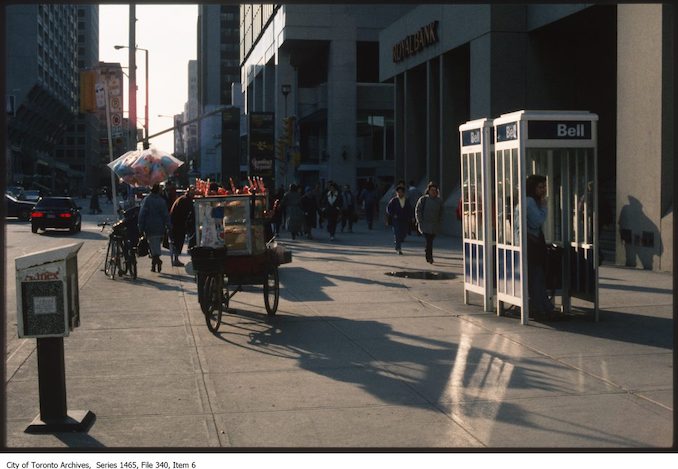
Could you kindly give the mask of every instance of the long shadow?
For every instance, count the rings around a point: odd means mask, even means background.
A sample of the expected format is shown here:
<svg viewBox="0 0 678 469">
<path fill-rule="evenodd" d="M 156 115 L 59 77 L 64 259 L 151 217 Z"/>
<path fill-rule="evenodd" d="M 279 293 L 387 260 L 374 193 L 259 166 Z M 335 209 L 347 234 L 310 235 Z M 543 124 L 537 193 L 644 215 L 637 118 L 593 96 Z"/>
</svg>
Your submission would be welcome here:
<svg viewBox="0 0 678 469">
<path fill-rule="evenodd" d="M 55 433 L 54 436 L 65 444 L 69 448 L 104 448 L 107 446 L 87 433 L 71 432 L 73 433 Z M 95 426 L 96 421 L 94 423 Z"/>
<path fill-rule="evenodd" d="M 295 361 L 301 369 L 341 382 L 356 386 L 387 404 L 414 407 L 430 405 L 446 412 L 487 419 L 490 428 L 495 421 L 503 421 L 513 426 L 570 436 L 574 435 L 572 428 L 579 428 L 602 445 L 636 445 L 635 441 L 598 429 L 550 417 L 554 422 L 553 429 L 540 426 L 532 422 L 531 412 L 514 403 L 504 403 L 504 398 L 529 398 L 579 394 L 580 376 L 570 368 L 544 359 L 517 358 L 473 344 L 477 337 L 462 334 L 451 340 L 443 340 L 397 331 L 387 324 L 373 320 L 357 320 L 331 316 L 316 317 L 331 328 L 322 336 L 318 336 L 318 329 L 310 329 L 311 321 L 285 321 L 284 317 L 267 317 L 255 312 L 241 310 L 238 314 L 223 317 L 228 326 L 215 335 L 223 341 L 250 351 Z M 490 414 L 484 410 L 488 405 L 498 407 Z M 359 340 L 350 331 L 360 331 Z"/>
<path fill-rule="evenodd" d="M 650 287 L 629 285 L 625 284 L 624 285 L 604 284 L 599 284 L 599 289 L 607 289 L 627 291 L 633 291 L 637 292 L 646 293 L 672 294 L 674 290 L 668 289 L 654 288 Z"/>
<path fill-rule="evenodd" d="M 596 323 L 588 317 L 571 317 L 569 321 L 548 322 L 549 326 L 556 330 L 592 337 L 661 348 L 673 350 L 673 320 L 670 316 L 665 318 L 611 310 L 600 310 L 600 321 Z"/>
</svg>

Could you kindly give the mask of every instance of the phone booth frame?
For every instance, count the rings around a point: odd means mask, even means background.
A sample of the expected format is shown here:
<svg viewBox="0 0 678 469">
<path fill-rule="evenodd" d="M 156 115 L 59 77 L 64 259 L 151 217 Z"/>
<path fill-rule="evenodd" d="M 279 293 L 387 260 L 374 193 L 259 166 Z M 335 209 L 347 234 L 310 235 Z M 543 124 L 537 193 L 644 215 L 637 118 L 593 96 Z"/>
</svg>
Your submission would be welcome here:
<svg viewBox="0 0 678 469">
<path fill-rule="evenodd" d="M 560 248 L 562 253 L 558 286 L 562 302 L 560 312 L 572 312 L 571 298 L 575 297 L 593 303 L 595 321 L 599 321 L 598 274 L 598 253 L 597 146 L 597 114 L 583 111 L 529 111 L 523 110 L 502 115 L 494 120 L 494 148 L 495 170 L 494 184 L 496 211 L 496 263 L 497 313 L 503 314 L 505 303 L 521 307 L 521 324 L 527 324 L 529 316 L 528 286 L 528 271 L 527 248 L 527 213 L 521 208 L 526 206 L 526 177 L 532 174 L 541 174 L 547 178 L 548 215 L 543 229 L 547 243 Z"/>
<path fill-rule="evenodd" d="M 464 267 L 464 304 L 469 304 L 469 292 L 483 296 L 483 306 L 486 313 L 494 310 L 494 235 L 492 225 L 492 210 L 488 211 L 486 207 L 492 207 L 494 200 L 492 195 L 493 175 L 493 167 L 491 157 L 493 136 L 492 119 L 483 118 L 467 122 L 459 126 L 460 148 L 462 235 Z"/>
</svg>

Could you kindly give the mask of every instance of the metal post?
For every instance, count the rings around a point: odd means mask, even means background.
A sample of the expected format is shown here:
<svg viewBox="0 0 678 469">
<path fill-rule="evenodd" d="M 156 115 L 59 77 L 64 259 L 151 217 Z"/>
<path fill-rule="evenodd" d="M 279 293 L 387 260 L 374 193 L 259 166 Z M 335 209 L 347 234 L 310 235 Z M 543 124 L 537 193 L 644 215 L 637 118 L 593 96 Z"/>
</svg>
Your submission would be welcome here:
<svg viewBox="0 0 678 469">
<path fill-rule="evenodd" d="M 104 84 L 105 108 L 106 117 L 107 125 L 107 133 L 109 153 L 109 159 L 111 163 L 113 160 L 113 150 L 111 130 L 110 107 L 108 90 L 108 86 L 106 82 Z M 113 215 L 117 217 L 117 199 L 116 178 L 115 174 L 111 169 L 111 190 L 113 206 Z"/>
<path fill-rule="evenodd" d="M 135 46 L 136 42 L 135 37 L 135 25 L 136 21 L 135 12 L 135 4 L 129 4 L 129 45 L 128 49 L 129 79 L 129 124 L 132 128 L 127 131 L 133 132 L 132 139 L 134 146 L 132 149 L 136 149 L 137 136 L 136 132 L 137 120 L 137 104 L 136 100 L 137 96 L 136 73 L 136 67 Z"/>
<path fill-rule="evenodd" d="M 144 50 L 145 54 L 145 111 L 145 119 L 144 123 L 145 133 L 145 142 L 144 146 L 148 147 L 149 143 L 148 139 L 149 135 L 149 53 L 147 49 L 139 49 Z"/>
</svg>

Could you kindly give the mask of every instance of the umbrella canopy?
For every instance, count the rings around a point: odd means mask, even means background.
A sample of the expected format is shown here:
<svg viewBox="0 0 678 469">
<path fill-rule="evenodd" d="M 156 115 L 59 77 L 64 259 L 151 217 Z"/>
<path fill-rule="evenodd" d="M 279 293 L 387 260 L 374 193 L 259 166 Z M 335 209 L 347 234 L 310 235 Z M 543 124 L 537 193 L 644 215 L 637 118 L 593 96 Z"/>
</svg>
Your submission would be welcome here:
<svg viewBox="0 0 678 469">
<path fill-rule="evenodd" d="M 127 152 L 108 164 L 109 168 L 119 177 L 125 182 L 133 186 L 148 186 L 165 181 L 184 163 L 168 153 L 153 148 L 144 150 L 135 150 Z"/>
</svg>

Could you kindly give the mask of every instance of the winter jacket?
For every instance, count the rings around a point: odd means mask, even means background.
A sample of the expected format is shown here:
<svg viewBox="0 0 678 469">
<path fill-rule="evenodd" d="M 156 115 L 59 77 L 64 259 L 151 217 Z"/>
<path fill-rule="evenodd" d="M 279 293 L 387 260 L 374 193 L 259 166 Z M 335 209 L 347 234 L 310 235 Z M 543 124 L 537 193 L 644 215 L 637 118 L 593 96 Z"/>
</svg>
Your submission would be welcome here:
<svg viewBox="0 0 678 469">
<path fill-rule="evenodd" d="M 164 235 L 166 229 L 170 228 L 170 220 L 166 202 L 159 194 L 150 193 L 142 202 L 139 214 L 139 220 L 138 224 L 140 232 L 144 233 L 148 236 L 160 236 Z"/>
<path fill-rule="evenodd" d="M 441 229 L 441 223 L 443 215 L 443 201 L 441 197 L 436 197 L 434 198 L 424 195 L 418 201 L 415 209 L 415 213 L 418 229 L 421 233 L 432 234 L 439 234 Z"/>
</svg>

